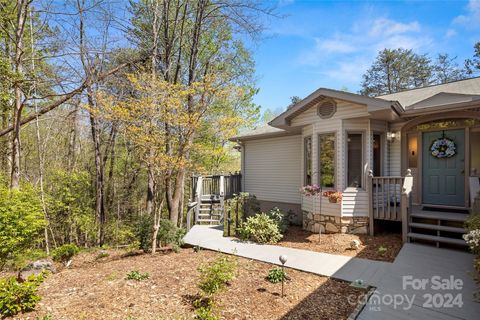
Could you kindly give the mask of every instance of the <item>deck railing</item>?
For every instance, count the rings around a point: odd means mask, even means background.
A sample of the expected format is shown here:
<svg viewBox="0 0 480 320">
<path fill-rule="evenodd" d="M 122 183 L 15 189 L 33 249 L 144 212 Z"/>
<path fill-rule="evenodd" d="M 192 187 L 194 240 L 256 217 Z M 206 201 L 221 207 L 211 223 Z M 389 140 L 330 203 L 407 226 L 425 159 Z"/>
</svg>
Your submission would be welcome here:
<svg viewBox="0 0 480 320">
<path fill-rule="evenodd" d="M 405 177 L 397 176 L 373 176 L 373 172 L 370 170 L 368 177 L 368 183 L 367 183 L 369 195 L 369 202 L 370 234 L 374 235 L 374 221 L 377 220 L 402 221 L 402 191 L 405 181 Z"/>
<path fill-rule="evenodd" d="M 212 195 L 223 196 L 226 200 L 241 192 L 241 172 L 236 172 L 228 175 L 195 176 L 192 177 L 192 199 L 194 199 L 195 192 L 199 190 L 197 187 L 198 182 L 201 181 L 201 192 L 200 196 L 208 195 Z"/>
</svg>

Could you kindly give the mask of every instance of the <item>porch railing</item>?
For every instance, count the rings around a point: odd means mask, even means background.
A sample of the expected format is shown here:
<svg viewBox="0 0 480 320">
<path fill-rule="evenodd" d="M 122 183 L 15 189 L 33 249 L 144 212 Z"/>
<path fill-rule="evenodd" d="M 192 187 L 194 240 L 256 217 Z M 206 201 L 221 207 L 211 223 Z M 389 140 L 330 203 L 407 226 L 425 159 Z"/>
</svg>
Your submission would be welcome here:
<svg viewBox="0 0 480 320">
<path fill-rule="evenodd" d="M 193 200 L 196 191 L 201 190 L 200 196 L 211 195 L 223 196 L 225 200 L 231 198 L 236 194 L 241 192 L 241 172 L 236 172 L 228 175 L 195 176 L 192 177 L 192 182 L 191 184 L 192 188 L 191 192 Z M 201 182 L 201 188 L 196 188 L 200 180 Z"/>
<path fill-rule="evenodd" d="M 401 204 L 402 220 L 402 239 L 404 243 L 408 241 L 408 234 L 410 219 L 410 215 L 412 208 L 412 197 L 411 195 L 413 187 L 413 177 L 409 168 L 403 182 L 402 192 Z"/>
<path fill-rule="evenodd" d="M 370 234 L 374 235 L 374 220 L 402 221 L 402 199 L 404 186 L 406 177 L 398 176 L 373 176 L 373 172 L 370 170 L 368 177 L 369 209 L 369 218 Z"/>
</svg>

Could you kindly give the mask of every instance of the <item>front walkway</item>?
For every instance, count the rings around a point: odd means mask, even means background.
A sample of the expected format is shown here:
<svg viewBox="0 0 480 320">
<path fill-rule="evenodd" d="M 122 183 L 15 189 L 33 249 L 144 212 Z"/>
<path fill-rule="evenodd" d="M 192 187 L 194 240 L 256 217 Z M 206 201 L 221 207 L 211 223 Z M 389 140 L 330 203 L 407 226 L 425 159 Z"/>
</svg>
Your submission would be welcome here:
<svg viewBox="0 0 480 320">
<path fill-rule="evenodd" d="M 382 262 L 276 246 L 242 242 L 224 237 L 222 226 L 198 226 L 193 227 L 185 237 L 185 243 L 191 245 L 279 265 L 278 257 L 283 254 L 288 256 L 287 267 L 347 281 L 362 280 L 376 289 L 358 318 L 363 320 L 384 319 L 478 319 L 480 314 L 480 303 L 473 302 L 472 296 L 476 286 L 469 273 L 473 270 L 473 256 L 467 253 L 412 244 L 405 244 L 393 263 Z M 446 283 L 442 288 L 437 288 L 437 282 Z"/>
</svg>

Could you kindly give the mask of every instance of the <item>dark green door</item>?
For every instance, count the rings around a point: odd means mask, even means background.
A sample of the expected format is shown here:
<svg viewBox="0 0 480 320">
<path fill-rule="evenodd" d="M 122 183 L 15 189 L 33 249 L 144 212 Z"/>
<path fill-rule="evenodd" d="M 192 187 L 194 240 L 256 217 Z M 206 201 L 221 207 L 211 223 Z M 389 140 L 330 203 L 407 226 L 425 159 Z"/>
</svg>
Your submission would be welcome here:
<svg viewBox="0 0 480 320">
<path fill-rule="evenodd" d="M 455 206 L 463 207 L 465 204 L 465 178 L 464 174 L 465 146 L 465 131 L 461 129 L 459 130 L 450 130 L 430 132 L 423 133 L 423 147 L 422 164 L 423 178 L 422 182 L 423 188 L 423 193 L 422 198 L 424 204 Z M 442 136 L 451 140 L 455 143 L 455 155 L 450 157 L 440 158 L 433 156 L 431 148 L 433 142 L 443 137 Z"/>
</svg>

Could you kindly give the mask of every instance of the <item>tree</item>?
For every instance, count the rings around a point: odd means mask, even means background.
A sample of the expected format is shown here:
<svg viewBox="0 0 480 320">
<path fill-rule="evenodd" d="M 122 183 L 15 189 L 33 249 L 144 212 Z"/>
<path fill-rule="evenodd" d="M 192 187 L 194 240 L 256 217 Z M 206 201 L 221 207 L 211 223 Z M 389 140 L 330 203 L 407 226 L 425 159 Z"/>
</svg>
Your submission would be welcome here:
<svg viewBox="0 0 480 320">
<path fill-rule="evenodd" d="M 268 14 L 271 10 L 263 8 L 256 1 L 240 0 L 220 2 L 203 0 L 197 1 L 187 1 L 171 0 L 163 1 L 156 0 L 152 1 L 141 1 L 132 5 L 132 27 L 129 35 L 151 62 L 147 67 L 153 75 L 173 84 L 181 84 L 188 89 L 195 83 L 210 86 L 212 79 L 219 88 L 235 85 L 239 90 L 233 90 L 236 101 L 230 100 L 230 104 L 224 106 L 239 112 L 241 108 L 253 110 L 251 105 L 253 65 L 249 52 L 245 49 L 242 42 L 233 36 L 234 29 L 243 30 L 253 37 L 262 28 L 257 16 L 262 13 Z M 189 163 L 194 152 L 193 146 L 200 132 L 202 122 L 210 120 L 219 105 L 218 101 L 226 101 L 213 96 L 201 96 L 197 99 L 194 95 L 190 95 L 182 108 L 189 116 L 199 122 L 190 128 L 180 128 L 166 124 L 165 131 L 165 153 L 171 157 L 180 155 Z M 170 220 L 175 224 L 179 224 L 179 218 L 183 216 L 183 205 L 185 180 L 189 166 L 167 169 L 164 180 L 166 202 L 169 212 Z M 153 180 L 150 178 L 147 190 L 147 212 L 152 208 Z"/>
<path fill-rule="evenodd" d="M 433 67 L 433 79 L 434 83 L 439 84 L 447 83 L 453 81 L 464 79 L 467 77 L 466 71 L 458 66 L 456 62 L 455 63 L 456 57 L 451 58 L 448 54 L 444 53 L 445 54 L 439 54 L 434 62 Z"/>
<path fill-rule="evenodd" d="M 480 71 L 480 41 L 474 44 L 474 55 L 472 59 L 467 59 L 465 62 L 465 66 L 466 72 L 469 76 Z"/>
<path fill-rule="evenodd" d="M 380 51 L 371 67 L 366 72 L 363 77 L 361 94 L 369 96 L 375 96 L 394 93 L 404 90 L 425 86 L 431 84 L 432 68 L 430 59 L 425 55 L 420 55 L 415 53 L 411 50 L 403 49 L 385 49 Z"/>
<path fill-rule="evenodd" d="M 45 225 L 45 221 L 43 217 L 41 202 L 34 189 L 28 187 L 23 190 L 9 190 L 0 184 L 0 241 L 2 244 L 0 248 L 0 270 L 2 270 L 6 262 L 16 258 L 25 250 L 29 248 L 39 240 L 41 232 Z"/>
</svg>

